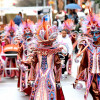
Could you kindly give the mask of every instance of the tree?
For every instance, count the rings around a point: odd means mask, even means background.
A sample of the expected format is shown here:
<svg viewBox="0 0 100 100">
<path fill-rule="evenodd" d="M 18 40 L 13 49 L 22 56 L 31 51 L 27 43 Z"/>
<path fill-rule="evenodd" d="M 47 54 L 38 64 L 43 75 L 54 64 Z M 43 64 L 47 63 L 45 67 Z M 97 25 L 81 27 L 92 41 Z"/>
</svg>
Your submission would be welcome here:
<svg viewBox="0 0 100 100">
<path fill-rule="evenodd" d="M 96 3 L 100 4 L 100 0 L 95 0 L 95 4 Z"/>
<path fill-rule="evenodd" d="M 57 0 L 57 5 L 58 11 L 65 9 L 64 8 L 64 1 L 62 0 Z"/>
</svg>

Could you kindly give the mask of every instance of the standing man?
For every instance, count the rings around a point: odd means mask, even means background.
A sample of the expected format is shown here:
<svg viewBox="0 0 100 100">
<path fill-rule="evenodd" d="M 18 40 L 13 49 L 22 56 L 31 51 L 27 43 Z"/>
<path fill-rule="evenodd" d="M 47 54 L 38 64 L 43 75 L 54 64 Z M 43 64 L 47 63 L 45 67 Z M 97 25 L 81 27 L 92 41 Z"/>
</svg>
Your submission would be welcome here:
<svg viewBox="0 0 100 100">
<path fill-rule="evenodd" d="M 16 23 L 19 27 L 20 24 L 20 22 L 21 24 L 23 19 L 22 18 L 22 13 L 20 12 L 19 11 L 18 15 L 16 15 L 14 19 L 15 25 Z"/>
<path fill-rule="evenodd" d="M 62 34 L 57 37 L 59 38 L 57 38 L 59 43 L 65 45 L 67 49 L 68 52 L 66 56 L 65 57 L 65 68 L 62 68 L 62 73 L 63 75 L 66 70 L 66 65 L 68 60 L 71 56 L 73 48 L 72 44 L 71 39 L 70 40 L 68 33 L 70 32 L 66 29 L 63 29 L 61 33 Z"/>
</svg>

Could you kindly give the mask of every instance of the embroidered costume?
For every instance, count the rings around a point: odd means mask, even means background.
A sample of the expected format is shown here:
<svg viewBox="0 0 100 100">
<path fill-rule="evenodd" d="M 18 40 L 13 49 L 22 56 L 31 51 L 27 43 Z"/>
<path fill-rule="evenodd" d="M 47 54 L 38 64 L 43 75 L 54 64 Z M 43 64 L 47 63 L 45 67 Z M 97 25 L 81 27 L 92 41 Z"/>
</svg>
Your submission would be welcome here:
<svg viewBox="0 0 100 100">
<path fill-rule="evenodd" d="M 58 53 L 59 52 L 63 49 L 56 46 L 58 46 L 55 41 L 57 36 L 57 31 L 55 26 L 52 26 L 52 27 L 47 23 L 44 21 L 43 22 L 39 28 L 38 27 L 37 34 L 35 36 L 38 42 L 37 45 L 37 47 L 32 47 L 33 55 L 32 57 L 31 55 L 31 62 L 30 59 L 25 63 L 28 63 L 32 65 L 31 67 L 31 71 L 29 72 L 32 72 L 33 78 L 32 89 L 31 93 L 30 100 L 59 100 L 64 100 L 63 93 L 60 97 L 60 98 L 58 98 L 57 97 L 59 97 L 59 96 L 57 96 L 57 90 L 56 83 L 60 83 L 61 71 L 61 64 L 60 59 Z M 61 98 L 61 96 L 63 98 L 61 99 Z M 57 86 L 59 86 L 58 84 Z"/>
<path fill-rule="evenodd" d="M 79 40 L 79 44 L 80 48 L 79 53 L 78 52 L 77 57 L 81 55 L 83 52 L 83 55 L 80 65 L 77 78 L 76 79 L 74 86 L 75 87 L 78 81 L 78 80 L 82 80 L 85 81 L 86 85 L 86 91 L 84 97 L 85 100 L 87 100 L 87 97 L 90 90 L 90 92 L 94 100 L 99 100 L 100 98 L 100 20 L 98 20 L 98 17 L 90 12 L 90 14 L 87 18 L 88 20 L 84 22 L 83 26 L 84 32 L 87 32 L 83 35 L 85 36 L 80 38 L 82 39 Z"/>
</svg>

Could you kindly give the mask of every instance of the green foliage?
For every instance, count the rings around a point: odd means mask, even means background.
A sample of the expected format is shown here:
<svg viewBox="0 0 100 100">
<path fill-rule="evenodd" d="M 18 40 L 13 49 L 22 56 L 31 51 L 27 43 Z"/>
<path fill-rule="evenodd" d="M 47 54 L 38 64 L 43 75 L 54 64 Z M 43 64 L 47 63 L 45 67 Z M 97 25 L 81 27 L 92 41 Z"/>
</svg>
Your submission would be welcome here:
<svg viewBox="0 0 100 100">
<path fill-rule="evenodd" d="M 95 0 L 95 4 L 96 3 L 100 4 L 100 0 Z"/>
</svg>

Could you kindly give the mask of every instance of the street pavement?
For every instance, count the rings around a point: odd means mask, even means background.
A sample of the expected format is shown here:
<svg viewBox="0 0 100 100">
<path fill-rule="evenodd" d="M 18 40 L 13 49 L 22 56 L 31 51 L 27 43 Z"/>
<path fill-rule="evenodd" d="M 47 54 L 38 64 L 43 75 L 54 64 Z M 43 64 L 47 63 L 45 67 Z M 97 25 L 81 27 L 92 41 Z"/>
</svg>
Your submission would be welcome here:
<svg viewBox="0 0 100 100">
<path fill-rule="evenodd" d="M 24 93 L 19 91 L 19 89 L 17 87 L 17 81 L 18 79 L 17 78 L 13 79 L 7 78 L 2 78 L 2 81 L 0 83 L 0 100 L 29 100 L 29 97 L 24 95 Z"/>
<path fill-rule="evenodd" d="M 61 83 L 63 91 L 65 98 L 65 100 L 84 100 L 84 95 L 86 87 L 85 88 L 85 83 L 83 82 L 78 82 L 80 83 L 84 86 L 83 87 L 81 90 L 73 89 L 73 85 L 72 84 L 74 83 L 77 73 L 77 71 L 78 67 L 79 67 L 82 56 L 81 56 L 78 58 L 79 62 L 79 63 L 76 63 L 74 59 L 75 59 L 76 55 L 74 54 L 73 55 L 72 71 L 72 75 L 67 75 L 67 71 L 65 75 L 67 76 L 67 78 L 63 78 L 61 79 Z M 89 93 L 88 98 L 87 100 L 93 100 L 92 96 L 91 96 Z"/>
<path fill-rule="evenodd" d="M 67 78 L 63 78 L 61 79 L 61 83 L 63 91 L 65 98 L 65 100 L 84 100 L 84 96 L 85 90 L 86 89 L 85 86 L 84 82 L 80 82 L 83 84 L 83 88 L 80 90 L 73 89 L 73 86 L 72 85 L 74 81 L 77 74 L 77 68 L 79 65 L 79 63 L 75 63 L 74 61 L 75 55 L 73 55 L 73 62 L 72 71 L 72 75 L 67 75 L 67 72 L 66 74 Z M 13 79 L 7 78 L 2 78 L 1 82 L 0 83 L 0 100 L 29 100 L 29 96 L 25 96 L 23 92 L 20 92 L 18 88 L 17 87 L 17 78 Z M 89 93 L 88 98 L 87 100 L 93 100 L 90 94 Z M 78 59 L 81 60 L 81 57 Z"/>
</svg>

